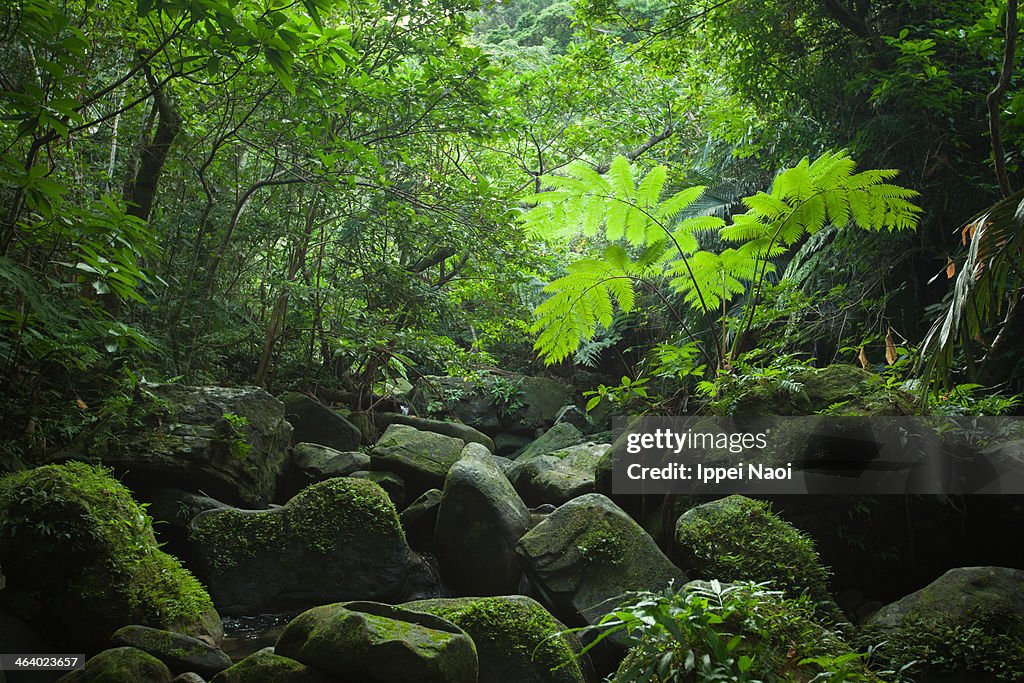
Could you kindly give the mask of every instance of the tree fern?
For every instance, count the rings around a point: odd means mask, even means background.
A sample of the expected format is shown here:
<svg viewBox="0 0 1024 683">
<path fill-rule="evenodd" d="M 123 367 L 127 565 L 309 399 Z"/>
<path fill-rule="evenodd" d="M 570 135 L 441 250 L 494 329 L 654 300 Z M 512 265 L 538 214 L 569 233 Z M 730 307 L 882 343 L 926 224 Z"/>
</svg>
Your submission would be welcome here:
<svg viewBox="0 0 1024 683">
<path fill-rule="evenodd" d="M 528 230 L 545 237 L 574 232 L 598 235 L 616 244 L 600 258 L 573 263 L 566 275 L 547 286 L 550 298 L 537 308 L 534 330 L 539 333 L 536 347 L 549 364 L 564 359 L 611 320 L 616 305 L 626 312 L 634 306 L 634 283 L 654 278 L 667 278 L 672 289 L 712 324 L 719 309 L 774 269 L 772 261 L 808 235 L 812 236 L 828 225 L 841 227 L 853 221 L 863 229 L 892 231 L 914 228 L 920 210 L 910 201 L 916 192 L 885 182 L 897 174 L 892 170 L 871 170 L 855 173 L 855 164 L 845 151 L 824 154 L 812 163 L 807 158 L 778 174 L 769 192 L 760 192 L 742 200 L 748 211 L 733 216 L 731 225 L 716 216 L 681 217 L 685 210 L 700 199 L 705 187 L 689 187 L 662 199 L 668 176 L 667 168 L 659 165 L 636 183 L 632 166 L 624 156 L 613 160 L 606 178 L 582 163 L 570 165 L 562 176 L 545 176 L 548 191 L 533 196 L 524 220 Z M 720 238 L 738 245 L 717 253 L 699 249 L 697 233 L 716 232 Z M 630 258 L 626 246 L 643 250 L 639 257 Z M 755 296 L 750 305 L 750 316 L 757 301 Z"/>
</svg>

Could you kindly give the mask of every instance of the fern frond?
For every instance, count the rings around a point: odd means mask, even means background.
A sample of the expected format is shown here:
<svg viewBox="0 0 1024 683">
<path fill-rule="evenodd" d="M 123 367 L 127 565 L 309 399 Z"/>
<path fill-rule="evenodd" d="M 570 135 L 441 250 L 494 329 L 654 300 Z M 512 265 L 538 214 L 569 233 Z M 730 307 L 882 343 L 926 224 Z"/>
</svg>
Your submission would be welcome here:
<svg viewBox="0 0 1024 683">
<path fill-rule="evenodd" d="M 652 169 L 638 185 L 636 193 L 636 203 L 642 208 L 652 207 L 657 204 L 667 178 L 668 168 L 662 164 Z"/>
</svg>

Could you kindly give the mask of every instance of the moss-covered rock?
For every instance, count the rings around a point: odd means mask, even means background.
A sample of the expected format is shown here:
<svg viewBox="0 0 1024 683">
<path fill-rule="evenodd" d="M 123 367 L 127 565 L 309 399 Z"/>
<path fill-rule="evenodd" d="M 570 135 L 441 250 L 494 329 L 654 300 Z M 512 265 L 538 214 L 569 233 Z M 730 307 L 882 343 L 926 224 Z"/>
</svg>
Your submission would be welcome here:
<svg viewBox="0 0 1024 683">
<path fill-rule="evenodd" d="M 397 509 L 402 509 L 405 505 L 407 499 L 405 479 L 393 472 L 374 470 L 360 470 L 349 474 L 351 478 L 365 479 L 373 482 L 382 488 Z"/>
<path fill-rule="evenodd" d="M 584 442 L 588 439 L 579 428 L 567 422 L 553 426 L 514 458 L 518 462 L 526 462 L 532 459 Z"/>
<path fill-rule="evenodd" d="M 437 516 L 443 492 L 439 489 L 430 489 L 424 493 L 401 512 L 400 521 L 411 547 L 418 550 L 431 547 L 433 543 Z"/>
<path fill-rule="evenodd" d="M 458 460 L 465 445 L 463 440 L 394 423 L 386 431 L 371 452 L 373 468 L 393 472 L 405 479 L 408 494 L 416 497 L 430 488 L 440 488 L 449 470 Z"/>
<path fill-rule="evenodd" d="M 938 680 L 955 682 L 1024 681 L 1024 571 L 1000 567 L 964 567 L 950 570 L 927 586 L 879 610 L 866 624 L 862 636 L 865 645 L 879 645 L 875 657 L 897 669 L 912 662 L 910 673 L 920 680 Z"/>
<path fill-rule="evenodd" d="M 65 637 L 79 644 L 102 643 L 122 625 L 140 624 L 192 635 L 207 635 L 218 640 L 221 634 L 220 620 L 204 587 L 178 561 L 158 549 L 149 516 L 133 499 L 130 492 L 101 467 L 71 461 L 62 465 L 50 465 L 9 475 L 0 480 L 0 555 L 10 590 L 36 594 L 51 621 L 60 627 Z"/>
<path fill-rule="evenodd" d="M 784 591 L 791 599 L 805 594 L 814 601 L 819 616 L 831 621 L 845 621 L 829 591 L 829 573 L 815 549 L 813 540 L 774 514 L 767 502 L 734 495 L 692 508 L 678 518 L 675 529 L 675 551 L 681 565 L 691 569 L 696 576 L 728 582 L 741 581 L 769 582 L 774 589 Z"/>
<path fill-rule="evenodd" d="M 808 368 L 796 370 L 783 378 L 768 373 L 762 378 L 732 378 L 719 382 L 719 394 L 710 406 L 718 413 L 748 417 L 754 416 L 809 415 L 828 410 L 832 413 L 853 416 L 912 415 L 918 412 L 916 397 L 888 386 L 883 378 L 852 365 L 834 364 L 821 368 Z"/>
<path fill-rule="evenodd" d="M 410 567 L 410 554 L 394 506 L 379 485 L 365 479 L 335 478 L 310 486 L 281 507 L 268 510 L 212 510 L 201 514 L 192 521 L 190 532 L 202 574 L 207 581 L 215 602 L 225 614 L 249 614 L 295 610 L 323 603 L 356 598 L 397 599 Z"/>
<path fill-rule="evenodd" d="M 323 445 L 303 442 L 295 444 L 292 450 L 289 464 L 286 472 L 279 481 L 278 492 L 279 499 L 286 500 L 311 484 L 331 478 L 348 476 L 357 471 L 368 469 L 370 465 L 370 458 L 367 454 L 357 451 L 340 451 Z"/>
<path fill-rule="evenodd" d="M 515 592 L 522 574 L 515 552 L 516 543 L 530 526 L 530 514 L 520 497 L 488 453 L 474 443 L 466 449 L 466 455 L 452 467 L 446 479 L 437 516 L 435 535 L 435 549 L 444 575 L 458 595 L 499 595 Z"/>
<path fill-rule="evenodd" d="M 376 424 L 381 428 L 385 429 L 392 424 L 401 424 L 410 426 L 423 431 L 428 431 L 463 440 L 466 444 L 477 443 L 485 447 L 491 452 L 495 452 L 495 445 L 491 437 L 468 425 L 458 422 L 436 420 L 410 415 L 405 415 L 398 413 L 380 412 L 375 415 Z"/>
<path fill-rule="evenodd" d="M 338 680 L 366 683 L 476 683 L 478 676 L 477 654 L 473 642 L 466 633 L 450 622 L 433 615 L 378 603 L 354 602 L 318 606 L 301 614 L 289 623 L 277 642 L 275 652 L 315 668 Z"/>
<path fill-rule="evenodd" d="M 160 660 L 141 650 L 131 647 L 118 647 L 101 652 L 88 660 L 83 668 L 69 673 L 59 679 L 59 683 L 172 683 L 172 674 Z"/>
<path fill-rule="evenodd" d="M 598 464 L 605 453 L 611 447 L 607 444 L 586 443 L 569 447 L 527 460 L 517 459 L 510 475 L 517 490 L 527 505 L 536 506 L 547 503 L 558 506 L 580 495 L 595 492 L 595 474 Z"/>
<path fill-rule="evenodd" d="M 578 653 L 583 646 L 573 634 L 560 634 L 567 629 L 533 599 L 523 596 L 508 596 L 457 598 L 415 601 L 402 605 L 408 609 L 440 616 L 464 630 L 475 642 L 480 663 L 479 680 L 489 683 L 582 683 L 585 679 Z"/>
<path fill-rule="evenodd" d="M 331 679 L 314 669 L 292 659 L 276 654 L 272 648 L 263 648 L 215 676 L 209 683 L 330 683 Z"/>
<path fill-rule="evenodd" d="M 285 419 L 284 405 L 259 387 L 194 387 L 176 384 L 156 384 L 142 383 L 124 426 L 116 430 L 102 429 L 76 444 L 70 453 L 72 459 L 99 462 L 111 468 L 135 490 L 142 492 L 170 486 L 192 491 L 199 490 L 228 503 L 255 506 L 268 504 L 274 496 L 277 477 L 284 471 L 292 427 Z"/>
<path fill-rule="evenodd" d="M 608 605 L 629 591 L 662 589 L 671 582 L 681 583 L 685 574 L 672 564 L 649 535 L 631 518 L 610 500 L 599 494 L 587 494 L 560 506 L 521 538 L 516 549 L 528 577 L 550 601 L 553 613 L 570 625 L 597 622 L 607 610 Z"/>
<path fill-rule="evenodd" d="M 131 625 L 122 628 L 115 632 L 111 639 L 114 644 L 122 646 L 135 647 L 159 659 L 175 674 L 190 672 L 196 672 L 205 676 L 212 676 L 231 666 L 230 658 L 222 651 L 201 640 L 168 631 L 135 625 Z"/>
</svg>

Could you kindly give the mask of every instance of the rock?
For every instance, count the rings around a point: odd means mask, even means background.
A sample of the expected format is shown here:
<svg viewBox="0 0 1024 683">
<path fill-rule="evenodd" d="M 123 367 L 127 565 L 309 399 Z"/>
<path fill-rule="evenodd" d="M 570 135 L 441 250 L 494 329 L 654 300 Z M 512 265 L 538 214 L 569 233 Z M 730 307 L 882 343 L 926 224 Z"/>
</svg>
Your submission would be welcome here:
<svg viewBox="0 0 1024 683">
<path fill-rule="evenodd" d="M 206 511 L 192 521 L 191 533 L 199 565 L 216 603 L 226 615 L 243 615 L 284 612 L 340 600 L 371 597 L 384 600 L 398 598 L 409 569 L 410 551 L 404 538 L 395 509 L 385 492 L 372 481 L 348 477 L 332 479 L 309 486 L 282 507 L 260 511 L 231 509 Z"/>
<path fill-rule="evenodd" d="M 410 546 L 416 549 L 422 549 L 432 546 L 438 510 L 441 501 L 442 491 L 438 489 L 430 489 L 410 504 L 400 515 L 400 521 Z"/>
<path fill-rule="evenodd" d="M 515 462 L 505 457 L 494 455 L 490 455 L 491 460 L 502 472 L 508 478 L 509 474 L 512 470 Z"/>
<path fill-rule="evenodd" d="M 222 672 L 212 679 L 209 683 L 331 683 L 331 679 L 314 669 L 292 659 L 276 654 L 273 648 L 265 648 L 256 652 Z"/>
<path fill-rule="evenodd" d="M 583 623 L 595 624 L 621 596 L 630 591 L 644 590 L 657 591 L 664 589 L 672 582 L 682 583 L 685 574 L 672 564 L 649 535 L 611 500 L 600 494 L 588 494 L 567 502 L 541 521 L 521 538 L 516 549 L 528 578 L 550 602 L 554 614 L 571 626 Z"/>
<path fill-rule="evenodd" d="M 131 647 L 119 647 L 102 651 L 89 659 L 83 668 L 69 673 L 57 680 L 61 683 L 171 683 L 172 676 L 169 670 L 161 661 L 141 650 Z"/>
<path fill-rule="evenodd" d="M 281 486 L 285 499 L 294 495 L 310 484 L 336 477 L 348 476 L 357 471 L 369 469 L 370 465 L 370 458 L 367 454 L 356 451 L 339 451 L 329 447 L 313 443 L 297 443 L 292 450 L 290 465 Z"/>
<path fill-rule="evenodd" d="M 533 458 L 521 463 L 517 460 L 509 475 L 514 479 L 515 487 L 527 505 L 535 506 L 547 503 L 558 505 L 595 490 L 595 471 L 598 463 L 610 445 L 588 443 L 563 449 L 546 455 Z"/>
<path fill-rule="evenodd" d="M 584 442 L 586 438 L 582 432 L 572 424 L 562 423 L 554 426 L 533 442 L 513 459 L 517 462 L 526 462 L 532 459 Z"/>
<path fill-rule="evenodd" d="M 397 509 L 403 509 L 406 498 L 406 486 L 403 478 L 392 472 L 369 470 L 362 470 L 350 474 L 352 478 L 366 479 L 375 483 L 383 489 Z"/>
<path fill-rule="evenodd" d="M 206 683 L 206 680 L 198 674 L 194 672 L 186 672 L 174 677 L 171 683 Z"/>
<path fill-rule="evenodd" d="M 410 426 L 422 431 L 428 431 L 459 439 L 467 443 L 478 443 L 494 453 L 495 445 L 491 437 L 468 425 L 458 422 L 436 420 L 398 413 L 381 412 L 376 415 L 377 422 L 382 428 L 386 428 L 393 424 L 400 424 Z"/>
<path fill-rule="evenodd" d="M 356 602 L 325 605 L 306 611 L 291 621 L 278 641 L 275 650 L 278 654 L 309 665 L 337 679 L 374 683 L 476 683 L 478 669 L 477 654 L 472 640 L 461 629 L 436 616 L 389 605 L 367 602 Z"/>
<path fill-rule="evenodd" d="M 145 425 L 100 443 L 96 438 L 75 448 L 70 457 L 77 460 L 100 462 L 120 475 L 135 490 L 174 487 L 185 490 L 200 490 L 213 497 L 235 504 L 259 506 L 269 503 L 274 496 L 276 480 L 285 467 L 291 429 L 285 418 L 283 405 L 261 388 L 195 387 L 173 384 L 140 384 L 139 395 L 132 407 L 133 418 Z"/>
<path fill-rule="evenodd" d="M 158 549 L 149 518 L 127 489 L 102 468 L 74 461 L 61 465 L 49 465 L 0 478 L 0 557 L 8 582 L 7 590 L 38 594 L 46 619 L 60 631 L 60 639 L 87 646 L 106 642 L 114 631 L 129 624 L 141 624 L 191 635 L 206 635 L 217 641 L 221 635 L 220 620 L 205 589 L 177 560 Z"/>
<path fill-rule="evenodd" d="M 950 570 L 927 586 L 879 610 L 865 625 L 863 637 L 866 643 L 888 642 L 876 651 L 882 663 L 899 667 L 912 661 L 917 662 L 907 673 L 919 680 L 937 680 L 963 682 L 1006 680 L 1020 680 L 1024 665 L 1024 570 L 999 567 L 964 567 Z"/>
<path fill-rule="evenodd" d="M 207 677 L 215 675 L 231 666 L 231 660 L 224 652 L 198 639 L 171 632 L 138 625 L 131 625 L 122 628 L 115 632 L 110 640 L 116 645 L 133 647 L 143 651 L 159 659 L 174 673 L 195 672 Z"/>
<path fill-rule="evenodd" d="M 486 452 L 481 453 L 467 446 L 467 454 L 452 467 L 445 482 L 435 530 L 435 548 L 442 572 L 456 592 L 465 595 L 498 595 L 515 592 L 522 574 L 515 552 L 516 543 L 530 526 L 529 512 L 508 480 Z"/>
<path fill-rule="evenodd" d="M 584 411 L 574 404 L 570 404 L 565 406 L 558 411 L 555 418 L 555 426 L 562 424 L 569 424 L 575 427 L 581 432 L 585 434 L 593 431 L 594 425 Z"/>
<path fill-rule="evenodd" d="M 715 400 L 715 405 L 728 407 L 727 413 L 746 417 L 786 415 L 814 415 L 834 405 L 842 404 L 842 415 L 858 416 L 914 415 L 919 412 L 916 396 L 890 388 L 882 377 L 849 364 L 834 364 L 821 368 L 810 368 L 794 371 L 789 379 L 801 387 L 800 391 L 788 391 L 777 382 L 764 382 L 751 385 L 738 382 L 731 386 L 723 386 L 721 395 Z"/>
<path fill-rule="evenodd" d="M 303 442 L 323 445 L 339 451 L 356 451 L 361 444 L 361 431 L 344 417 L 306 395 L 295 392 L 289 392 L 280 397 L 284 404 L 286 417 L 294 429 L 292 442 L 298 444 Z"/>
<path fill-rule="evenodd" d="M 738 495 L 734 495 L 691 508 L 678 518 L 675 528 L 675 552 L 681 565 L 702 578 L 731 582 L 741 581 L 770 582 L 771 589 L 782 590 L 791 599 L 806 593 L 815 603 L 818 616 L 835 624 L 846 621 L 829 591 L 829 571 L 822 563 L 811 538 L 773 514 L 768 503 Z"/>
<path fill-rule="evenodd" d="M 459 458 L 465 442 L 460 439 L 424 431 L 406 425 L 392 424 L 374 447 L 371 454 L 374 469 L 394 472 L 405 480 L 409 495 L 416 496 L 430 488 L 440 488 L 450 468 Z"/>
<path fill-rule="evenodd" d="M 582 683 L 585 679 L 580 657 L 581 643 L 574 635 L 564 633 L 566 627 L 549 614 L 539 603 L 525 596 L 511 596 L 457 598 L 417 601 L 403 604 L 405 608 L 442 617 L 465 631 L 475 643 L 480 665 L 479 680 L 488 683 Z"/>
<path fill-rule="evenodd" d="M 451 414 L 464 423 L 492 437 L 503 431 L 533 437 L 537 429 L 546 429 L 552 425 L 560 409 L 572 401 L 572 387 L 553 379 L 520 375 L 503 375 L 487 374 L 470 380 L 454 377 L 424 377 L 417 381 L 412 397 L 413 403 L 421 414 Z M 492 452 L 505 455 L 499 444 Z"/>
</svg>

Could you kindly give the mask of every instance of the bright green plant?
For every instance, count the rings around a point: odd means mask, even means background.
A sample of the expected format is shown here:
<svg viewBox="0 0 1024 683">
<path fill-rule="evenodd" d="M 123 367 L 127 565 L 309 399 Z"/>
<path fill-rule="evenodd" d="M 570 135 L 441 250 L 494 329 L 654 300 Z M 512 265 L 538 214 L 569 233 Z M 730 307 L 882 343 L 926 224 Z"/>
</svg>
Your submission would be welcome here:
<svg viewBox="0 0 1024 683">
<path fill-rule="evenodd" d="M 843 642 L 814 622 L 807 599 L 787 600 L 764 584 L 748 582 L 728 584 L 713 581 L 688 583 L 680 589 L 669 588 L 663 591 L 631 593 L 623 604 L 603 617 L 597 624 L 574 631 L 595 631 L 598 635 L 582 650 L 584 654 L 607 637 L 623 638 L 632 649 L 610 680 L 616 683 L 739 683 L 795 681 L 830 681 L 835 683 L 878 680 L 864 668 L 862 656 L 849 650 Z"/>
<path fill-rule="evenodd" d="M 627 376 L 623 376 L 619 385 L 615 386 L 600 385 L 596 390 L 583 392 L 583 396 L 588 399 L 585 410 L 589 413 L 603 400 L 607 400 L 618 407 L 625 407 L 633 402 L 637 402 L 643 405 L 650 405 L 650 397 L 647 385 L 650 379 L 643 377 L 633 380 Z"/>
<path fill-rule="evenodd" d="M 658 165 L 637 183 L 629 160 L 619 156 L 611 165 L 607 178 L 582 163 L 570 165 L 563 176 L 546 176 L 544 180 L 552 189 L 530 198 L 536 206 L 525 214 L 525 225 L 539 235 L 550 236 L 580 231 L 587 235 L 599 235 L 611 243 L 601 258 L 584 259 L 569 266 L 568 274 L 547 285 L 550 297 L 536 308 L 534 331 L 539 333 L 536 348 L 548 363 L 560 362 L 612 321 L 616 304 L 623 312 L 634 309 L 638 284 L 656 289 L 656 283 L 667 278 L 672 291 L 702 318 L 707 329 L 723 331 L 712 335 L 714 349 L 701 349 L 710 366 L 726 367 L 739 351 L 744 334 L 750 329 L 766 275 L 775 270 L 774 262 L 802 239 L 831 224 L 841 227 L 852 222 L 868 230 L 914 229 L 920 209 L 910 201 L 916 192 L 886 182 L 898 173 L 894 170 L 871 170 L 854 173 L 855 163 L 845 151 L 824 154 L 812 163 L 807 158 L 778 175 L 770 191 L 743 198 L 748 211 L 731 217 L 731 225 L 715 216 L 681 216 L 702 195 L 704 187 L 690 187 L 662 199 L 669 169 Z M 731 349 L 726 349 L 727 303 L 752 289 L 753 293 L 740 316 Z M 702 249 L 697 236 L 707 231 L 736 246 L 717 251 Z"/>
</svg>

